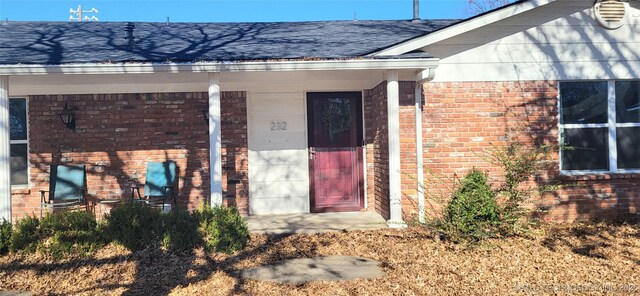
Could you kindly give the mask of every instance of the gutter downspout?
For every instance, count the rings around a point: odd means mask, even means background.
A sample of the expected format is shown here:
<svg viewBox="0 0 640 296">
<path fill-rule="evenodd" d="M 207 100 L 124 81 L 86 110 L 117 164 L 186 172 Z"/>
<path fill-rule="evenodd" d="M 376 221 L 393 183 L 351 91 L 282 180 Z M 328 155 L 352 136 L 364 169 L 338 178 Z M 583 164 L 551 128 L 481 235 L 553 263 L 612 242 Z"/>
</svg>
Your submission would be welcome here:
<svg viewBox="0 0 640 296">
<path fill-rule="evenodd" d="M 416 144 L 417 181 L 418 215 L 420 223 L 426 223 L 425 212 L 424 187 L 423 183 L 424 179 L 423 145 L 422 124 L 422 105 L 423 85 L 428 82 L 434 79 L 435 75 L 435 68 L 429 68 L 416 73 L 415 100 Z"/>
</svg>

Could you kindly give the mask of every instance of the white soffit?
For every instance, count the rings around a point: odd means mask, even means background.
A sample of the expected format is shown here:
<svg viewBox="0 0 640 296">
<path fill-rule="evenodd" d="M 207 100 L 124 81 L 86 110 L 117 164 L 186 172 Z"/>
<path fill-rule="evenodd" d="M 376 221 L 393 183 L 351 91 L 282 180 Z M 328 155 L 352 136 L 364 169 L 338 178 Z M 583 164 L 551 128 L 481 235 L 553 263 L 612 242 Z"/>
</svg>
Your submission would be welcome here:
<svg viewBox="0 0 640 296">
<path fill-rule="evenodd" d="M 474 18 L 469 19 L 426 35 L 422 37 L 418 37 L 375 53 L 369 56 L 389 56 L 398 55 L 418 50 L 426 46 L 473 30 L 531 10 L 556 1 L 557 0 L 532 0 L 508 6 Z"/>
</svg>

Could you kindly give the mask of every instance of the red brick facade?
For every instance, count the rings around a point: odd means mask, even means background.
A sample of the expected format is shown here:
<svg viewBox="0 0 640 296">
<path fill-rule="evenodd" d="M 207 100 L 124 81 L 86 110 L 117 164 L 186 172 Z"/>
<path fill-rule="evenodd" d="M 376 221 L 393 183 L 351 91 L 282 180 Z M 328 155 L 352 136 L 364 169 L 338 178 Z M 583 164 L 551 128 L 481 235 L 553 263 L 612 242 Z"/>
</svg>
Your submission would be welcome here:
<svg viewBox="0 0 640 296">
<path fill-rule="evenodd" d="M 424 85 L 423 135 L 424 139 L 425 184 L 427 192 L 428 215 L 438 213 L 445 201 L 451 184 L 448 180 L 462 176 L 473 167 L 488 171 L 493 176 L 499 176 L 500 170 L 488 162 L 485 153 L 490 150 L 491 145 L 505 145 L 506 139 L 515 137 L 527 143 L 541 143 L 558 147 L 557 81 L 528 81 L 523 82 L 476 82 L 454 83 L 428 83 Z M 631 217 L 640 212 L 640 174 L 625 174 L 574 176 L 561 176 L 559 170 L 559 151 L 553 151 L 550 156 L 550 170 L 540 174 L 528 183 L 532 186 L 554 184 L 560 185 L 559 189 L 531 202 L 530 207 L 540 211 L 540 217 L 552 220 L 570 220 L 601 217 Z"/>
<path fill-rule="evenodd" d="M 224 204 L 230 206 L 236 206 L 239 210 L 241 214 L 249 215 L 248 153 L 247 122 L 247 115 L 246 92 L 222 92 L 221 101 L 221 124 L 223 187 Z"/>
<path fill-rule="evenodd" d="M 425 175 L 423 182 L 427 216 L 439 215 L 452 193 L 458 178 L 462 178 L 469 169 L 476 168 L 489 172 L 495 186 L 501 179 L 501 170 L 487 161 L 487 154 L 493 145 L 498 146 L 504 145 L 507 139 L 516 137 L 526 143 L 541 143 L 553 146 L 558 146 L 557 82 L 553 81 L 530 81 L 520 82 L 427 83 L 423 87 L 423 155 Z M 559 189 L 532 200 L 529 205 L 543 219 L 568 221 L 585 218 L 610 217 L 632 217 L 640 212 L 640 174 L 622 174 L 579 176 L 561 176 L 559 170 L 558 151 L 550 153 L 549 166 L 554 169 L 539 174 L 526 185 L 532 186 L 557 185 Z M 369 199 L 369 206 L 385 218 L 389 217 L 388 159 L 386 81 L 365 92 L 365 118 L 367 153 L 367 191 Z M 412 221 L 417 213 L 417 185 L 416 175 L 414 82 L 400 82 L 400 109 L 402 194 L 403 213 L 405 221 Z"/>
<path fill-rule="evenodd" d="M 366 146 L 367 156 L 367 185 L 368 207 L 388 219 L 389 215 L 389 181 L 388 158 L 388 135 L 387 98 L 386 80 L 374 88 L 366 91 L 364 101 Z M 401 81 L 399 85 L 400 99 L 400 121 L 401 169 L 403 174 L 401 187 L 403 212 L 406 219 L 417 212 L 417 180 L 415 179 L 416 169 L 415 108 L 415 82 Z"/>
<path fill-rule="evenodd" d="M 29 97 L 30 189 L 12 189 L 13 217 L 17 218 L 39 211 L 39 190 L 48 190 L 49 164 L 71 163 L 87 165 L 88 199 L 92 205 L 97 198 L 130 197 L 130 183 L 144 183 L 147 162 L 170 160 L 177 162 L 179 169 L 179 206 L 192 209 L 209 199 L 209 154 L 208 127 L 201 112 L 207 107 L 207 93 L 145 93 L 135 94 L 56 95 Z M 427 216 L 438 215 L 451 195 L 456 180 L 473 167 L 489 172 L 495 185 L 499 181 L 501 170 L 487 162 L 487 153 L 493 145 L 504 145 L 507 139 L 515 137 L 530 143 L 558 144 L 557 83 L 553 81 L 515 82 L 427 83 L 423 86 L 424 93 L 422 143 L 425 174 L 424 181 Z M 528 185 L 560 184 L 561 188 L 531 203 L 531 207 L 542 211 L 540 215 L 547 219 L 568 220 L 609 216 L 622 217 L 636 215 L 640 206 L 640 174 L 595 175 L 574 177 L 561 176 L 558 169 L 558 152 L 553 152 L 549 161 L 553 169 L 535 177 Z M 242 92 L 222 92 L 222 150 L 224 203 L 238 207 L 243 214 L 248 214 L 248 154 L 246 94 Z M 389 186 L 386 81 L 364 92 L 364 115 L 366 150 L 368 209 L 389 218 Z M 417 199 L 414 82 L 400 82 L 400 107 L 402 198 L 404 218 L 410 221 L 417 212 Z M 75 132 L 63 127 L 58 115 L 65 103 L 76 108 L 77 126 Z"/>
<path fill-rule="evenodd" d="M 48 190 L 49 165 L 66 163 L 83 164 L 87 165 L 87 187 L 89 204 L 93 204 L 96 199 L 130 197 L 130 184 L 145 182 L 146 162 L 172 160 L 177 163 L 179 176 L 178 199 L 179 206 L 193 209 L 209 198 L 209 153 L 208 128 L 202 113 L 208 102 L 207 93 L 147 93 L 139 94 L 55 95 L 29 97 L 29 109 L 30 189 L 12 189 L 12 210 L 14 219 L 39 211 L 40 195 L 38 190 Z M 228 202 L 238 205 L 244 213 L 248 207 L 246 116 L 246 95 L 242 92 L 223 92 L 221 102 L 224 119 L 222 124 L 223 158 L 223 188 L 225 195 L 235 195 Z M 57 114 L 61 111 L 65 103 L 76 108 L 76 130 L 72 131 L 63 126 Z"/>
<path fill-rule="evenodd" d="M 385 219 L 389 219 L 389 198 L 388 149 L 387 114 L 386 83 L 385 81 L 374 88 L 365 92 L 364 103 L 364 114 L 366 151 L 367 185 L 368 209 L 376 212 L 382 215 Z"/>
</svg>

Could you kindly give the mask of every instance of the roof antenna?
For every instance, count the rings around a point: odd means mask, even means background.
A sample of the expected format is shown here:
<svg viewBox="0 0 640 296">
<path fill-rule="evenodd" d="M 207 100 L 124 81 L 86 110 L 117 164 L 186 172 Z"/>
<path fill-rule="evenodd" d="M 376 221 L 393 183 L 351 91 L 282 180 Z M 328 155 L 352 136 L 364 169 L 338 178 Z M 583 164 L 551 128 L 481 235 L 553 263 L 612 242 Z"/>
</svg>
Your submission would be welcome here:
<svg viewBox="0 0 640 296">
<path fill-rule="evenodd" d="M 169 26 L 170 24 L 170 18 L 168 15 L 166 18 L 166 26 Z"/>
<path fill-rule="evenodd" d="M 8 25 L 9 22 L 8 17 L 6 17 L 4 23 L 6 25 Z"/>
<path fill-rule="evenodd" d="M 353 15 L 353 21 L 357 21 L 357 14 L 354 10 Z"/>
<path fill-rule="evenodd" d="M 413 19 L 410 21 L 413 23 L 418 23 L 422 20 L 420 20 L 419 11 L 419 0 L 413 0 Z"/>
</svg>

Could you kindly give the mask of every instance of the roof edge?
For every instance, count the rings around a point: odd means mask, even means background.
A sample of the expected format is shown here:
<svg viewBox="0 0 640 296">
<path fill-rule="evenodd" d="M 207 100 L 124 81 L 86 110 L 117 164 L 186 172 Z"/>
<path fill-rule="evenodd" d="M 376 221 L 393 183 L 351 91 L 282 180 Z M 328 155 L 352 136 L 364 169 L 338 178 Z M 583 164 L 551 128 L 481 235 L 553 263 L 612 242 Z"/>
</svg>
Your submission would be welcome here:
<svg viewBox="0 0 640 296">
<path fill-rule="evenodd" d="M 521 0 L 480 14 L 418 37 L 414 38 L 372 53 L 366 56 L 374 57 L 398 55 L 403 54 L 417 50 L 425 46 L 468 32 L 490 24 L 531 10 L 549 4 L 558 0 Z"/>
<path fill-rule="evenodd" d="M 438 67 L 439 58 L 406 58 L 388 59 L 370 58 L 369 59 L 345 60 L 284 61 L 242 62 L 229 63 L 215 62 L 180 63 L 164 63 L 160 64 L 152 63 L 101 64 L 92 63 L 74 64 L 48 65 L 0 65 L 0 75 L 38 75 L 61 74 L 137 74 L 170 73 L 217 72 L 258 72 L 281 71 L 316 71 L 339 70 L 421 70 Z"/>
</svg>

